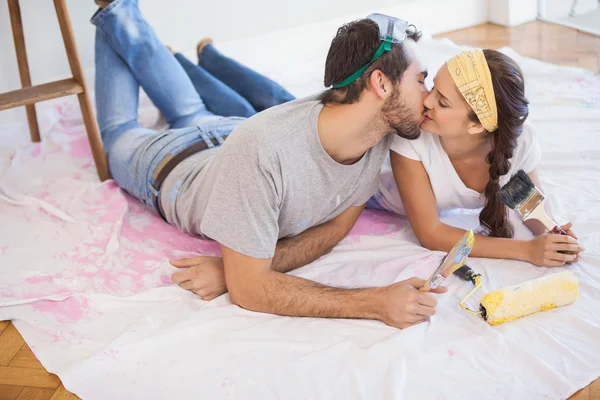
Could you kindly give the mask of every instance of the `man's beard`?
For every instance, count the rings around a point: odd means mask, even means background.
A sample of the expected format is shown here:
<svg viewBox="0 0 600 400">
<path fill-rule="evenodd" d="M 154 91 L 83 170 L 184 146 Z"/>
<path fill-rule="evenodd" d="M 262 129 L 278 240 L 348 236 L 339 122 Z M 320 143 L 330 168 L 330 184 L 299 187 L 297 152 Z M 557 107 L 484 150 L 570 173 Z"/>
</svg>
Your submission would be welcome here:
<svg viewBox="0 0 600 400">
<path fill-rule="evenodd" d="M 399 89 L 394 88 L 394 91 L 385 103 L 382 109 L 384 122 L 387 123 L 391 130 L 391 132 L 409 140 L 417 139 L 420 135 L 420 127 L 421 119 L 416 120 L 414 114 L 401 98 Z"/>
</svg>

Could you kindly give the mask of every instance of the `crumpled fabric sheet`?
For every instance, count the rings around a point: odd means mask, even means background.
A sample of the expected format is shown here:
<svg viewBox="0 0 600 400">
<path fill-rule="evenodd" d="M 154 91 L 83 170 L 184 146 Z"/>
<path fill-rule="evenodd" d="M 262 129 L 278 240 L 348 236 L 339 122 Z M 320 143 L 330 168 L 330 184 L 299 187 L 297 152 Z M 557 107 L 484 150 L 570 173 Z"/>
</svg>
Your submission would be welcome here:
<svg viewBox="0 0 600 400">
<path fill-rule="evenodd" d="M 600 77 L 584 70 L 560 67 L 524 58 L 509 49 L 503 49 L 520 63 L 527 78 L 532 120 L 537 127 L 544 157 L 539 172 L 558 221 L 571 221 L 586 250 L 580 263 L 568 267 L 580 280 L 581 298 L 574 304 L 494 327 L 460 309 L 458 303 L 471 287 L 453 276 L 447 281 L 449 293 L 438 296 L 438 313 L 428 322 L 400 331 L 377 321 L 280 317 L 247 311 L 231 304 L 227 294 L 208 303 L 172 284 L 169 259 L 219 253 L 217 244 L 181 234 L 120 190 L 112 180 L 99 184 L 76 101 L 63 99 L 42 113 L 43 142 L 29 145 L 26 125 L 12 124 L 0 128 L 0 319 L 11 319 L 44 366 L 61 378 L 66 388 L 85 399 L 166 399 L 189 398 L 218 399 L 564 399 L 600 376 Z M 378 211 L 365 211 L 350 234 L 332 253 L 292 274 L 333 286 L 360 287 L 387 285 L 413 276 L 426 277 L 436 268 L 444 254 L 420 248 L 406 220 Z M 330 35 L 301 34 L 301 29 L 223 45 L 222 50 L 281 82 L 299 96 L 319 90 L 322 66 Z M 483 275 L 485 286 L 491 291 L 562 270 L 506 260 L 470 259 L 468 264 Z M 448 41 L 424 40 L 419 47 L 432 73 L 461 48 Z M 445 217 L 448 222 L 465 227 L 476 226 L 476 216 L 460 210 Z M 146 97 L 139 117 L 145 125 L 153 125 L 157 116 Z M 268 50 L 282 41 L 295 50 L 290 57 L 276 57 Z M 518 221 L 517 237 L 531 237 Z"/>
</svg>

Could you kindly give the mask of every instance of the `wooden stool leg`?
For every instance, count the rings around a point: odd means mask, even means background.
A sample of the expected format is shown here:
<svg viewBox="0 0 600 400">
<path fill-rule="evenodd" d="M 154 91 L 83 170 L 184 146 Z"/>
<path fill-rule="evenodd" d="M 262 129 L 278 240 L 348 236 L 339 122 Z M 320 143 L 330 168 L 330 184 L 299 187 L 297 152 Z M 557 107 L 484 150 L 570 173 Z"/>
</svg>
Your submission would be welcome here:
<svg viewBox="0 0 600 400">
<path fill-rule="evenodd" d="M 90 145 L 100 180 L 103 181 L 110 178 L 110 176 L 101 138 L 91 104 L 88 93 L 74 37 L 69 15 L 64 0 L 54 0 L 55 7 L 69 63 L 74 79 L 80 83 L 84 89 L 83 93 L 79 94 L 78 98 Z"/>
<path fill-rule="evenodd" d="M 20 7 L 18 0 L 8 0 L 8 5 L 16 53 L 20 77 L 22 87 L 24 88 L 32 86 L 28 63 L 28 60 L 25 45 L 22 21 Z M 25 106 L 30 132 L 31 140 L 34 142 L 40 142 L 40 137 L 39 128 L 36 115 L 35 104 Z"/>
</svg>

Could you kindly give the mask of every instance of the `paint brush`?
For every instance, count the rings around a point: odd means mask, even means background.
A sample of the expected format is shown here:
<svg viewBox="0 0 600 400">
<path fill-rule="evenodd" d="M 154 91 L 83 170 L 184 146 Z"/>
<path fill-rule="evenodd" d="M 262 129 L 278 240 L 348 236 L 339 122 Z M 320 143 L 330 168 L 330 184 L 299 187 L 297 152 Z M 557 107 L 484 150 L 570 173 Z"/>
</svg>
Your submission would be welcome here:
<svg viewBox="0 0 600 400">
<path fill-rule="evenodd" d="M 468 230 L 458 243 L 456 243 L 449 253 L 445 256 L 440 265 L 419 291 L 427 292 L 440 286 L 445 279 L 458 269 L 463 266 L 474 245 L 475 238 L 473 230 Z"/>
<path fill-rule="evenodd" d="M 510 178 L 509 182 L 504 185 L 501 190 L 500 195 L 501 200 L 510 208 L 517 212 L 521 217 L 525 221 L 532 219 L 537 219 L 543 224 L 550 233 L 556 234 L 567 235 L 568 234 L 545 213 L 545 197 L 541 191 L 534 185 L 530 178 L 523 170 L 520 170 Z"/>
</svg>

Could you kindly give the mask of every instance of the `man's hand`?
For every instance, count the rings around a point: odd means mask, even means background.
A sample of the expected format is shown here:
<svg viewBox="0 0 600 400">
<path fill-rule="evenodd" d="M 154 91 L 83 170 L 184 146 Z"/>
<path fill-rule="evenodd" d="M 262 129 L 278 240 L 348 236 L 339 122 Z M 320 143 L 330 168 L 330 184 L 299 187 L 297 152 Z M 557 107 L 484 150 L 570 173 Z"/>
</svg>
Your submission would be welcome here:
<svg viewBox="0 0 600 400">
<path fill-rule="evenodd" d="M 328 252 L 341 240 L 347 235 L 364 209 L 364 205 L 355 207 L 350 207 L 332 220 L 321 225 L 310 228 L 296 236 L 279 240 L 275 250 L 275 254 L 270 267 L 273 271 L 285 273 L 310 263 Z M 227 292 L 222 259 L 217 257 L 201 256 L 169 262 L 172 266 L 185 269 L 172 275 L 172 280 L 181 287 L 197 294 L 204 300 L 211 300 Z"/>
<path fill-rule="evenodd" d="M 202 256 L 178 260 L 171 260 L 170 263 L 174 267 L 183 269 L 172 276 L 172 280 L 184 289 L 189 290 L 198 295 L 204 300 L 211 300 L 227 292 L 222 258 L 218 257 Z"/>
<path fill-rule="evenodd" d="M 225 276 L 232 303 L 248 310 L 279 315 L 311 317 L 377 319 L 396 328 L 404 328 L 423 321 L 435 313 L 436 301 L 432 294 L 417 291 L 424 285 L 425 280 L 414 278 L 385 287 L 358 289 L 346 289 L 329 287 L 306 279 L 273 271 L 270 267 L 270 260 L 251 258 L 221 245 L 221 251 L 223 255 Z M 433 292 L 440 293 L 446 292 L 447 288 L 438 288 Z"/>
<path fill-rule="evenodd" d="M 391 326 L 402 329 L 412 326 L 425 321 L 436 313 L 437 300 L 432 294 L 418 291 L 427 281 L 414 277 L 407 280 L 395 283 L 382 289 L 384 294 L 385 302 L 385 306 L 382 312 L 381 321 Z M 434 293 L 443 293 L 447 292 L 447 288 L 443 287 L 430 290 Z"/>
</svg>

